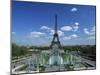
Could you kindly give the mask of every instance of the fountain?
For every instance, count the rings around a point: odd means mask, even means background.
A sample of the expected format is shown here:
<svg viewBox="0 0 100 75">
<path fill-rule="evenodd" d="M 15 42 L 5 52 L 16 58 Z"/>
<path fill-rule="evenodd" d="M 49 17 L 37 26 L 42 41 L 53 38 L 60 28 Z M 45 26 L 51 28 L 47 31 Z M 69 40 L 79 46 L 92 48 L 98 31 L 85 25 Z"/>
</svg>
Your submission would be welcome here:
<svg viewBox="0 0 100 75">
<path fill-rule="evenodd" d="M 58 52 L 54 52 L 50 57 L 48 61 L 48 64 L 51 65 L 59 65 L 63 64 L 63 59 Z"/>
</svg>

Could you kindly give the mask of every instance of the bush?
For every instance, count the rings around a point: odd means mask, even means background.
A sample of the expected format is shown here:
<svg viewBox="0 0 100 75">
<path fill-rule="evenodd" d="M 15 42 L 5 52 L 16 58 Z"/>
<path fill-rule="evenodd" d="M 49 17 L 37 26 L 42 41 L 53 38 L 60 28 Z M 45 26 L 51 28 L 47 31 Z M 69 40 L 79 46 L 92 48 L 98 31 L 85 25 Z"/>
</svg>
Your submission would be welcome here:
<svg viewBox="0 0 100 75">
<path fill-rule="evenodd" d="M 41 72 L 45 71 L 45 68 L 47 67 L 43 66 L 39 66 L 39 71 Z"/>
<path fill-rule="evenodd" d="M 14 43 L 12 43 L 12 56 L 18 56 L 25 55 L 28 51 L 28 49 L 24 46 L 19 46 Z"/>
</svg>

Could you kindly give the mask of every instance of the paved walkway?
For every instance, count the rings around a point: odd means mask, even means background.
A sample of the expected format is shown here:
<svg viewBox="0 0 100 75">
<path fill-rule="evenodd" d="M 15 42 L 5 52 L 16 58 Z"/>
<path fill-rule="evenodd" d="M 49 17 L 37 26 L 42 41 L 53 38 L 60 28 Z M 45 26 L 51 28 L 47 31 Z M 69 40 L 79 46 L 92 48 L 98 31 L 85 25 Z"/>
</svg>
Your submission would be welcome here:
<svg viewBox="0 0 100 75">
<path fill-rule="evenodd" d="M 81 61 L 89 64 L 93 66 L 94 68 L 96 66 L 96 62 L 94 61 L 89 60 L 84 58 L 80 58 L 83 60 Z"/>
<path fill-rule="evenodd" d="M 25 65 L 21 65 L 19 66 L 18 66 L 13 69 L 12 68 L 12 72 L 13 72 L 20 68 L 24 66 Z"/>
</svg>

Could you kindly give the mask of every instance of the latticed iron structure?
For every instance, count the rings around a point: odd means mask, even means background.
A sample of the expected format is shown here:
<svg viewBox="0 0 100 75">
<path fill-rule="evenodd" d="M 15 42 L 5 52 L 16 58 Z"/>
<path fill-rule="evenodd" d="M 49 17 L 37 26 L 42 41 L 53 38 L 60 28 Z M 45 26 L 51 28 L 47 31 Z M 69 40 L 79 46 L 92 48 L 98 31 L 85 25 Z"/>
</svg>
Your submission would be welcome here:
<svg viewBox="0 0 100 75">
<path fill-rule="evenodd" d="M 54 32 L 53 39 L 51 43 L 50 48 L 52 49 L 54 45 L 55 45 L 59 46 L 57 47 L 61 49 L 62 48 L 61 44 L 59 40 L 58 29 L 57 19 L 57 15 L 55 15 L 55 21 Z"/>
</svg>

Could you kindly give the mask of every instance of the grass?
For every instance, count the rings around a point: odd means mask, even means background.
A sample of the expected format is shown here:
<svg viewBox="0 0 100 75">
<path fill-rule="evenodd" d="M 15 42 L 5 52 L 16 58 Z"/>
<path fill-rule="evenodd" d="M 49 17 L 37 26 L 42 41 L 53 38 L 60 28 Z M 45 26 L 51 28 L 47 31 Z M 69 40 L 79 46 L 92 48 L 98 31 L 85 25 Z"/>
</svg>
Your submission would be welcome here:
<svg viewBox="0 0 100 75">
<path fill-rule="evenodd" d="M 68 71 L 70 71 L 74 70 L 74 66 L 71 64 L 66 64 L 65 67 L 67 70 Z"/>
<path fill-rule="evenodd" d="M 45 71 L 45 68 L 47 67 L 43 66 L 39 66 L 39 71 L 41 72 Z"/>
<path fill-rule="evenodd" d="M 61 55 L 64 61 L 68 61 L 70 57 L 67 55 Z"/>
<path fill-rule="evenodd" d="M 48 61 L 50 56 L 51 55 L 45 55 L 43 58 L 46 60 L 44 61 Z"/>
</svg>

